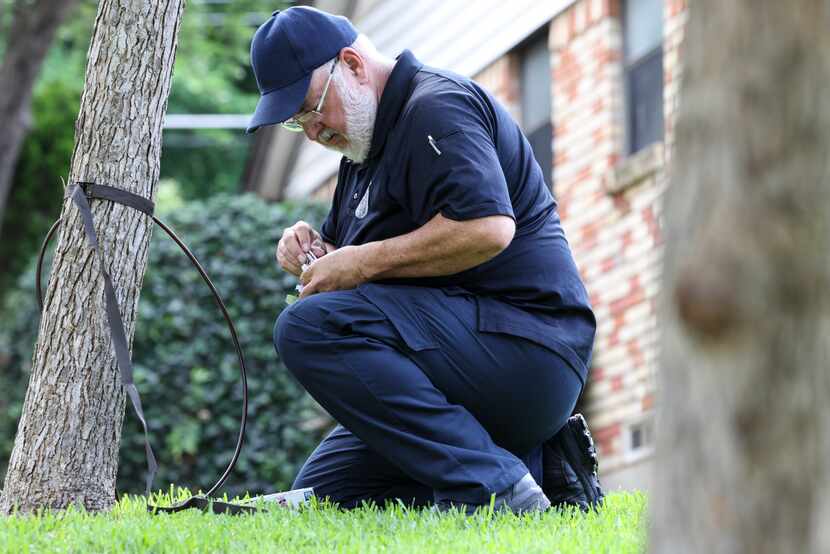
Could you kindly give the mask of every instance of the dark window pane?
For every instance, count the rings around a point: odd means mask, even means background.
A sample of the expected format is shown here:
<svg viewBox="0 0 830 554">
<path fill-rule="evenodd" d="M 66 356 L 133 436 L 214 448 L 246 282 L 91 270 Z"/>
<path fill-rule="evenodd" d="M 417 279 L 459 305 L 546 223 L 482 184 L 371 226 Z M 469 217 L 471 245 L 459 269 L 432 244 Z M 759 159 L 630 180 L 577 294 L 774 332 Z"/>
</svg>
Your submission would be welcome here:
<svg viewBox="0 0 830 554">
<path fill-rule="evenodd" d="M 530 142 L 534 155 L 542 170 L 545 182 L 550 189 L 552 182 L 552 166 L 553 162 L 552 145 L 552 125 L 549 120 L 545 125 L 527 134 L 528 141 Z"/>
<path fill-rule="evenodd" d="M 550 189 L 552 180 L 551 176 L 553 159 L 552 144 L 552 91 L 550 53 L 547 43 L 548 29 L 543 29 L 520 50 L 521 60 L 521 100 L 522 128 L 533 150 L 535 158 L 542 168 L 545 182 Z"/>
<path fill-rule="evenodd" d="M 643 429 L 639 426 L 634 426 L 631 431 L 631 449 L 635 450 L 643 446 Z"/>
<path fill-rule="evenodd" d="M 663 136 L 663 71 L 662 48 L 658 49 L 627 70 L 629 146 L 629 152 L 633 153 L 654 142 L 662 140 Z"/>
<path fill-rule="evenodd" d="M 549 122 L 551 118 L 552 104 L 551 96 L 550 53 L 547 46 L 546 35 L 543 35 L 541 39 L 537 40 L 528 47 L 522 58 L 521 81 L 522 113 L 522 121 L 524 129 L 529 130 L 535 129 Z"/>
<path fill-rule="evenodd" d="M 652 50 L 663 42 L 663 10 L 662 5 L 664 0 L 625 0 L 624 5 L 624 24 L 625 35 L 624 46 L 626 62 L 634 62 Z"/>
</svg>

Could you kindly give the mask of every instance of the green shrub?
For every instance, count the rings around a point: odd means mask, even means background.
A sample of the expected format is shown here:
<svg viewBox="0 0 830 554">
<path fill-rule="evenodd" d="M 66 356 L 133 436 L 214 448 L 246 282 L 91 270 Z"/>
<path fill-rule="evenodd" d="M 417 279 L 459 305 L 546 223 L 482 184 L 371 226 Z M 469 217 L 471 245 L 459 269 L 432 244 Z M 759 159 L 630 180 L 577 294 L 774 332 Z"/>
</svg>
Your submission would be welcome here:
<svg viewBox="0 0 830 554">
<path fill-rule="evenodd" d="M 53 221 L 60 214 L 63 191 L 60 176 L 67 176 L 73 147 L 74 122 L 78 112 L 82 83 L 66 80 L 49 80 L 42 83 L 37 89 L 32 102 L 33 125 L 21 147 L 3 220 L 0 247 L 0 267 L 4 268 L 0 275 L 0 297 L 9 289 L 28 263 L 32 252 L 39 248 L 43 237 Z"/>
<path fill-rule="evenodd" d="M 286 489 L 303 461 L 327 430 L 319 425 L 308 431 L 302 423 L 319 419 L 320 410 L 279 361 L 272 342 L 273 325 L 297 279 L 277 268 L 273 252 L 284 227 L 303 219 L 318 227 L 326 211 L 322 204 L 267 204 L 252 196 L 218 196 L 203 202 L 189 203 L 164 218 L 200 260 L 223 297 L 237 329 L 246 358 L 249 387 L 249 418 L 244 449 L 235 470 L 224 489 L 230 494 Z M 134 346 L 135 377 L 151 430 L 151 439 L 161 466 L 155 485 L 164 488 L 169 482 L 205 490 L 221 475 L 234 450 L 241 411 L 241 393 L 238 364 L 227 327 L 206 286 L 180 250 L 160 229 L 154 231 L 148 268 L 142 287 Z M 9 293 L 0 330 L 0 390 L 8 391 L 0 409 L 0 462 L 7 462 L 26 387 L 38 319 L 30 270 L 21 286 Z M 143 492 L 145 461 L 141 427 L 129 406 L 124 423 L 118 483 L 119 492 Z"/>
</svg>

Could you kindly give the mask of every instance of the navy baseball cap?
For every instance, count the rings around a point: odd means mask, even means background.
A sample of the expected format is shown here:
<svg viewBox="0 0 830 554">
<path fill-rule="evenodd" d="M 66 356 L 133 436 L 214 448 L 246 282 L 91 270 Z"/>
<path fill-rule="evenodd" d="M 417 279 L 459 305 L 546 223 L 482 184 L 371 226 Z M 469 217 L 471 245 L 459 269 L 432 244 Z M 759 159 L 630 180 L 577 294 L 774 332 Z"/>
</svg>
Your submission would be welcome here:
<svg viewBox="0 0 830 554">
<path fill-rule="evenodd" d="M 275 12 L 254 34 L 251 46 L 251 62 L 261 96 L 246 132 L 252 133 L 262 126 L 280 123 L 288 119 L 299 111 L 309 87 L 313 71 L 338 54 L 341 49 L 352 44 L 358 36 L 357 31 L 346 17 L 335 16 L 311 7 L 298 6 Z"/>
</svg>

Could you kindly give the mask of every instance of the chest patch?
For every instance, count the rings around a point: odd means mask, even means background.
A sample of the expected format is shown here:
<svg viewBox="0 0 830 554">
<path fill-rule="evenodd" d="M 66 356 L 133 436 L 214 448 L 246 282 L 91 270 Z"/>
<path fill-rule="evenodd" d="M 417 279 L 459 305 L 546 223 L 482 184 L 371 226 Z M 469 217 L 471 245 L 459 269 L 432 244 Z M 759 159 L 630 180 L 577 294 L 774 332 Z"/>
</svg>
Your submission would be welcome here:
<svg viewBox="0 0 830 554">
<path fill-rule="evenodd" d="M 372 183 L 371 180 L 362 198 L 355 211 L 355 216 L 359 219 L 363 219 L 367 215 L 369 206 L 369 197 Z"/>
</svg>

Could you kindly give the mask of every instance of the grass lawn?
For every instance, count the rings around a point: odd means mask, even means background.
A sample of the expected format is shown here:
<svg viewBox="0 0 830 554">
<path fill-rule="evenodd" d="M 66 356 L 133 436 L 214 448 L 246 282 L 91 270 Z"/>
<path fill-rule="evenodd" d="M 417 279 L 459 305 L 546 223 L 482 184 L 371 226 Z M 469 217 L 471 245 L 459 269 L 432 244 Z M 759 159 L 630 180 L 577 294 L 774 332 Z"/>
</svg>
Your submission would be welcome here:
<svg viewBox="0 0 830 554">
<path fill-rule="evenodd" d="M 232 516 L 206 514 L 193 510 L 171 515 L 153 515 L 146 513 L 143 497 L 124 498 L 110 513 L 92 515 L 76 509 L 33 516 L 0 517 L 0 551 L 5 552 L 232 552 L 414 552 L 459 552 L 572 553 L 602 552 L 613 553 L 644 552 L 646 541 L 646 496 L 641 493 L 616 492 L 607 496 L 605 507 L 597 513 L 584 514 L 570 511 L 521 516 L 482 513 L 469 517 L 457 513 L 439 514 L 393 506 L 384 510 L 371 506 L 348 512 L 317 503 L 297 511 L 280 508 L 252 515 Z"/>
</svg>

